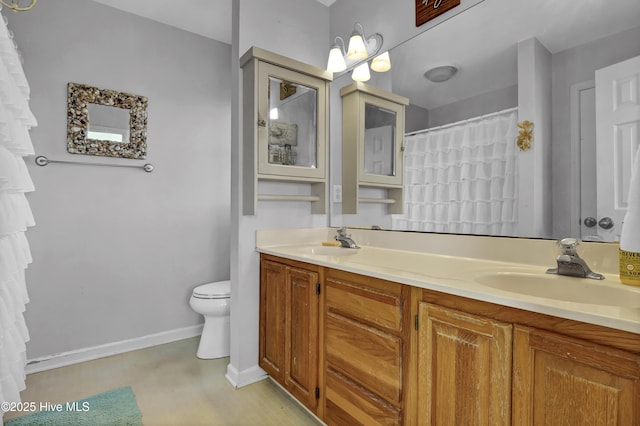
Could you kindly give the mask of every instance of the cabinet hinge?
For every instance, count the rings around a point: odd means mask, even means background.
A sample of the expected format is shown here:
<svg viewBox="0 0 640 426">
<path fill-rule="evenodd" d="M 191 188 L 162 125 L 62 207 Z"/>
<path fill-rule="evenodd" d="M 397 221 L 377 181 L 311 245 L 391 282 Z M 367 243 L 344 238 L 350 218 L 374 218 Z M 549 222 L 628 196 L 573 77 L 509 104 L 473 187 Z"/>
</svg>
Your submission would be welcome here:
<svg viewBox="0 0 640 426">
<path fill-rule="evenodd" d="M 415 327 L 415 330 L 419 330 L 419 316 L 417 315 L 415 315 L 415 319 L 414 323 Z"/>
<path fill-rule="evenodd" d="M 316 387 L 315 390 L 315 399 L 318 400 L 319 400 L 320 396 L 320 391 L 319 387 Z"/>
<path fill-rule="evenodd" d="M 321 287 L 319 282 L 317 283 L 316 284 L 316 295 L 320 295 Z"/>
</svg>

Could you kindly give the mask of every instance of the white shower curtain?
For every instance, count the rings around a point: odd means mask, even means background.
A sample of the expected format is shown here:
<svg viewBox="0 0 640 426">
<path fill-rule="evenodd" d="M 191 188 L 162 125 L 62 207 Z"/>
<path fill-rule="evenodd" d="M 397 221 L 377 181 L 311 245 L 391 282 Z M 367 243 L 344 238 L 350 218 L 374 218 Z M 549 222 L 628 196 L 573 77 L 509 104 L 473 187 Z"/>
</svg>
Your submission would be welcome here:
<svg viewBox="0 0 640 426">
<path fill-rule="evenodd" d="M 517 112 L 513 109 L 425 131 L 405 137 L 404 168 L 404 188 L 405 192 L 404 214 L 393 217 L 393 229 L 483 235 L 515 235 L 517 228 L 517 163 L 516 158 Z"/>
<path fill-rule="evenodd" d="M 19 392 L 25 388 L 26 342 L 30 339 L 23 316 L 28 299 L 25 281 L 25 269 L 31 261 L 30 249 L 25 234 L 27 227 L 35 225 L 25 193 L 35 190 L 24 161 L 22 157 L 35 154 L 33 149 L 28 130 L 37 124 L 28 104 L 29 88 L 22 67 L 18 51 L 4 20 L 0 25 L 0 402 L 21 401 Z M 6 409 L 3 405 L 2 416 Z"/>
</svg>

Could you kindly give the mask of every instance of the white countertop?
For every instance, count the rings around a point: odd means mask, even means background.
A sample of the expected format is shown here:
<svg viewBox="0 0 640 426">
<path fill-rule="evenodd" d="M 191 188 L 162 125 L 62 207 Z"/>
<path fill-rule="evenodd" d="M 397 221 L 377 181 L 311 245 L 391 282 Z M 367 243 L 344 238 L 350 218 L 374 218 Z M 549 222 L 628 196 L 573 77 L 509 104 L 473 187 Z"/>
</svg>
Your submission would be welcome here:
<svg viewBox="0 0 640 426">
<path fill-rule="evenodd" d="M 258 252 L 374 277 L 422 288 L 483 301 L 632 332 L 640 334 L 640 287 L 627 286 L 620 283 L 617 274 L 596 270 L 605 274 L 605 280 L 595 280 L 546 274 L 546 269 L 555 265 L 528 264 L 475 257 L 468 257 L 368 245 L 364 245 L 354 237 L 361 249 L 345 249 L 334 247 L 323 247 L 321 243 L 332 239 L 325 237 L 335 234 L 335 229 L 321 230 L 291 230 L 290 234 L 283 236 L 283 231 L 258 231 L 256 248 Z M 520 251 L 529 243 L 524 239 L 503 239 L 492 237 L 488 244 L 500 244 L 503 249 L 505 244 L 517 244 Z M 540 249 L 540 240 L 530 240 L 534 245 L 532 249 Z M 365 234 L 359 234 L 363 241 L 371 240 Z M 545 293 L 541 296 L 537 292 L 538 284 Z"/>
</svg>

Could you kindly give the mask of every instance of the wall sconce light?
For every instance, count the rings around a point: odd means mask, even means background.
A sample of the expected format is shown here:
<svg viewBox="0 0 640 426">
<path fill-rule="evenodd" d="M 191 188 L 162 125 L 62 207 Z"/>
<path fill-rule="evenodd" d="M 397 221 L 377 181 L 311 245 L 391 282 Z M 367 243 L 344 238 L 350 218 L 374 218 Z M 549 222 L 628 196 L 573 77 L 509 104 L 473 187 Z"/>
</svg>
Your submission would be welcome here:
<svg viewBox="0 0 640 426">
<path fill-rule="evenodd" d="M 356 81 L 363 82 L 368 81 L 370 78 L 369 65 L 365 62 L 353 69 L 352 75 L 352 79 Z"/>
<path fill-rule="evenodd" d="M 370 77 L 369 67 L 368 62 L 369 58 L 374 57 L 371 65 L 371 69 L 377 72 L 383 72 L 388 71 L 391 67 L 388 51 L 378 55 L 382 47 L 383 41 L 382 34 L 376 33 L 368 37 L 365 34 L 363 26 L 357 22 L 350 37 L 348 48 L 345 52 L 344 40 L 340 37 L 336 37 L 330 51 L 327 66 L 327 70 L 333 73 L 347 72 L 353 69 L 352 78 L 356 81 L 367 81 Z"/>
<path fill-rule="evenodd" d="M 377 56 L 372 60 L 371 65 L 371 70 L 378 72 L 385 72 L 391 69 L 391 65 L 389 53 L 390 52 L 386 51 L 381 54 Z"/>
</svg>

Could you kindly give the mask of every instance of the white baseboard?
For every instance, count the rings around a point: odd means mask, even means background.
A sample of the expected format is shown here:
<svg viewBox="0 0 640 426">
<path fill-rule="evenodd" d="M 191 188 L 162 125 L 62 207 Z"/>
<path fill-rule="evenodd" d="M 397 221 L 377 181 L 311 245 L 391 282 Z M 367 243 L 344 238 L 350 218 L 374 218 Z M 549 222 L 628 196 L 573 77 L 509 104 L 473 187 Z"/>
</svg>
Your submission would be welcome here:
<svg viewBox="0 0 640 426">
<path fill-rule="evenodd" d="M 267 378 L 268 377 L 265 371 L 256 365 L 242 371 L 238 371 L 235 366 L 230 363 L 227 367 L 227 372 L 225 377 L 235 388 L 239 388 L 256 382 Z"/>
<path fill-rule="evenodd" d="M 33 359 L 27 361 L 26 374 L 29 374 L 61 367 L 136 350 L 181 340 L 201 335 L 203 324 L 191 326 L 139 337 L 131 339 L 76 350 Z"/>
</svg>

